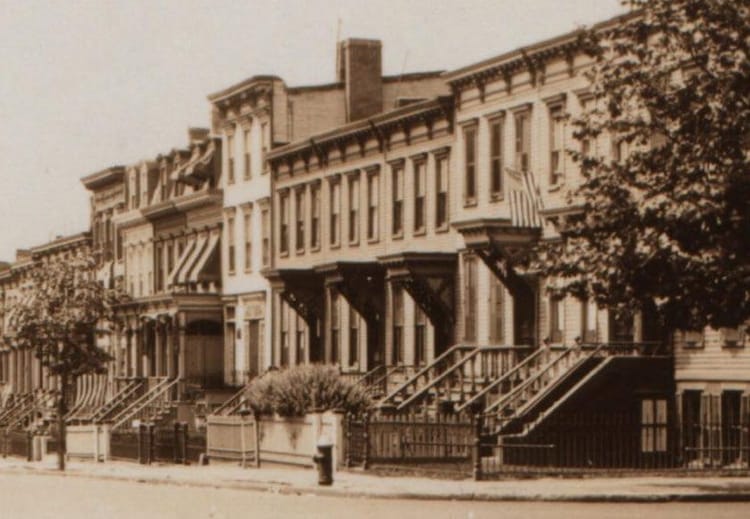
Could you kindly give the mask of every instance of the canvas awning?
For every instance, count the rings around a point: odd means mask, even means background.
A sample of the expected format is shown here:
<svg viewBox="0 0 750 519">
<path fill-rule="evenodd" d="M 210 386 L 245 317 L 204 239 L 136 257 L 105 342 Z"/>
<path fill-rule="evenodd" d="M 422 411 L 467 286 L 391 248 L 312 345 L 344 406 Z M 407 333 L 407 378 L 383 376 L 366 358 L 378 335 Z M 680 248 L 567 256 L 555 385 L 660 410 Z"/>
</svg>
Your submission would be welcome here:
<svg viewBox="0 0 750 519">
<path fill-rule="evenodd" d="M 185 266 L 185 264 L 191 256 L 196 244 L 196 240 L 192 238 L 187 244 L 185 248 L 179 258 L 177 262 L 168 276 L 167 283 L 168 286 L 176 284 L 178 279 L 179 274 Z"/>
<path fill-rule="evenodd" d="M 189 272 L 188 279 L 189 282 L 198 282 L 200 274 L 204 271 L 212 255 L 217 251 L 220 237 L 220 232 L 214 232 L 208 239 L 207 244 L 199 255 L 195 263 Z"/>
<path fill-rule="evenodd" d="M 175 284 L 181 284 L 189 281 L 189 274 L 203 251 L 208 240 L 208 235 L 199 235 L 195 241 L 195 245 L 192 250 L 189 256 L 175 278 Z"/>
</svg>

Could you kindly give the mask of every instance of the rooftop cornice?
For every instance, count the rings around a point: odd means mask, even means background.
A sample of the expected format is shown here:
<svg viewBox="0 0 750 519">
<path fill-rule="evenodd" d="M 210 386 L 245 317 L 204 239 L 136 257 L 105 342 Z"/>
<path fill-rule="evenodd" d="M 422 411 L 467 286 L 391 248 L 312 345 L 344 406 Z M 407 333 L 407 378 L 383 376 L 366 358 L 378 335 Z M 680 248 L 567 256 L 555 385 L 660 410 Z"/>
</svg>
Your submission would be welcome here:
<svg viewBox="0 0 750 519">
<path fill-rule="evenodd" d="M 67 236 L 57 238 L 54 240 L 45 244 L 33 247 L 30 250 L 33 256 L 52 252 L 58 249 L 68 249 L 77 245 L 86 244 L 91 242 L 91 233 L 88 231 L 84 231 L 79 233 Z"/>
<path fill-rule="evenodd" d="M 125 167 L 120 165 L 116 165 L 83 177 L 81 181 L 87 189 L 92 190 L 117 182 L 122 182 L 124 175 Z"/>
<path fill-rule="evenodd" d="M 360 139 L 374 132 L 378 139 L 383 138 L 380 134 L 382 129 L 410 121 L 421 122 L 436 116 L 448 118 L 452 123 L 453 109 L 453 98 L 448 95 L 410 104 L 391 111 L 381 113 L 367 119 L 353 122 L 313 136 L 307 139 L 291 143 L 271 150 L 267 155 L 267 161 L 272 162 L 282 162 L 286 159 L 301 153 L 310 153 L 317 154 L 321 147 L 339 143 L 353 139 Z"/>
<path fill-rule="evenodd" d="M 249 78 L 224 89 L 207 96 L 208 100 L 214 104 L 220 103 L 224 101 L 228 101 L 235 96 L 257 89 L 266 89 L 275 81 L 283 81 L 280 77 L 273 75 L 257 75 Z"/>
<path fill-rule="evenodd" d="M 453 87 L 457 87 L 483 81 L 490 77 L 499 76 L 505 71 L 511 71 L 528 65 L 529 60 L 538 61 L 562 53 L 574 51 L 579 45 L 579 38 L 587 29 L 581 28 L 573 31 L 502 54 L 443 74 L 443 78 Z M 589 30 L 605 32 L 621 24 L 637 18 L 642 14 L 638 10 L 620 15 L 593 25 Z"/>
</svg>

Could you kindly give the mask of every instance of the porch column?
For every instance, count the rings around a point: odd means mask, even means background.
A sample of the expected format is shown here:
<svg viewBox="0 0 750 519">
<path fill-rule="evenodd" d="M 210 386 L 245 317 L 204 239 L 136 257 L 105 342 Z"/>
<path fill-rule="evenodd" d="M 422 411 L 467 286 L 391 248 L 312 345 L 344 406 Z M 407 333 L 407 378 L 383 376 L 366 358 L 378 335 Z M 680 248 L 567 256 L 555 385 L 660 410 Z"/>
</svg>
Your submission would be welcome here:
<svg viewBox="0 0 750 519">
<path fill-rule="evenodd" d="M 17 373 L 16 356 L 17 350 L 14 349 L 9 352 L 7 359 L 8 365 L 8 380 L 11 385 L 11 389 L 13 393 L 18 393 L 18 388 Z"/>
<path fill-rule="evenodd" d="M 140 342 L 141 346 L 139 359 L 143 376 L 147 377 L 151 375 L 150 365 L 151 361 L 149 348 L 150 344 L 149 338 L 150 332 L 150 327 L 149 323 L 143 323 L 141 326 Z"/>
<path fill-rule="evenodd" d="M 186 375 L 186 341 L 185 316 L 183 312 L 178 315 L 178 376 L 180 379 L 184 379 Z"/>
<path fill-rule="evenodd" d="M 163 352 L 163 343 L 164 345 L 163 337 L 164 325 L 159 321 L 157 321 L 154 327 L 154 345 L 155 367 L 156 376 L 163 376 L 163 360 L 162 356 Z"/>
<path fill-rule="evenodd" d="M 175 339 L 174 330 L 175 332 L 174 319 L 165 325 L 166 331 L 166 364 L 167 376 L 171 379 L 175 378 L 176 373 L 175 358 L 174 352 L 175 350 Z"/>
</svg>

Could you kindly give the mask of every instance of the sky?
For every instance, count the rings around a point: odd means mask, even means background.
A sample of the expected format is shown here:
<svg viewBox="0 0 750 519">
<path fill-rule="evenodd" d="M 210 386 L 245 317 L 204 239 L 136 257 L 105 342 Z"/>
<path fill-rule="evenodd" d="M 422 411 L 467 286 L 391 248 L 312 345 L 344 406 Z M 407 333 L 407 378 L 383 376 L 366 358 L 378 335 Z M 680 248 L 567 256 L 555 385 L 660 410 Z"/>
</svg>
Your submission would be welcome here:
<svg viewBox="0 0 750 519">
<path fill-rule="evenodd" d="M 13 261 L 16 249 L 40 245 L 55 237 L 88 230 L 90 199 L 79 178 L 113 165 L 128 165 L 186 145 L 188 126 L 208 127 L 210 108 L 206 96 L 255 74 L 276 74 L 290 86 L 327 83 L 334 81 L 336 37 L 378 38 L 383 41 L 383 72 L 388 75 L 425 70 L 452 70 L 624 12 L 619 0 L 148 0 L 0 0 L 0 260 Z"/>
</svg>

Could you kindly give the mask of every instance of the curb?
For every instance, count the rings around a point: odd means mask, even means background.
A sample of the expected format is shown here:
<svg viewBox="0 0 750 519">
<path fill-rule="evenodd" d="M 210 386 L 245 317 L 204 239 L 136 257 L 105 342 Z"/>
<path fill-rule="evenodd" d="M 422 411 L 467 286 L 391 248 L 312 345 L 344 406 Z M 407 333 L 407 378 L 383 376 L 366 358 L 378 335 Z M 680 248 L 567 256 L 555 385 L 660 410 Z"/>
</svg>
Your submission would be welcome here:
<svg viewBox="0 0 750 519">
<path fill-rule="evenodd" d="M 338 497 L 399 500 L 436 501 L 526 502 L 597 503 L 667 503 L 674 502 L 697 503 L 738 502 L 750 502 L 750 491 L 742 492 L 712 492 L 690 493 L 647 494 L 588 494 L 584 493 L 571 495 L 547 494 L 532 494 L 526 495 L 477 492 L 450 494 L 434 494 L 414 492 L 398 492 L 382 493 L 314 486 L 296 486 L 281 482 L 205 482 L 194 480 L 186 480 L 113 475 L 109 474 L 99 475 L 82 472 L 61 472 L 51 469 L 23 467 L 0 467 L 0 474 L 16 474 L 66 477 L 107 481 L 121 481 L 135 483 L 184 487 L 224 489 L 273 493 L 283 495 L 312 495 L 324 497 Z"/>
</svg>

